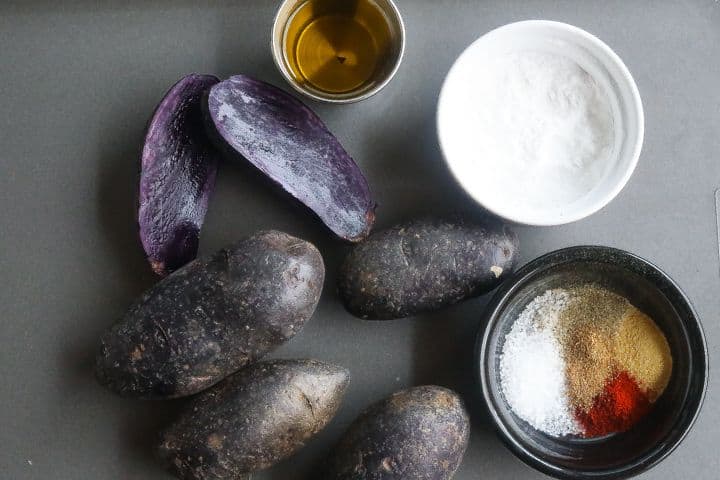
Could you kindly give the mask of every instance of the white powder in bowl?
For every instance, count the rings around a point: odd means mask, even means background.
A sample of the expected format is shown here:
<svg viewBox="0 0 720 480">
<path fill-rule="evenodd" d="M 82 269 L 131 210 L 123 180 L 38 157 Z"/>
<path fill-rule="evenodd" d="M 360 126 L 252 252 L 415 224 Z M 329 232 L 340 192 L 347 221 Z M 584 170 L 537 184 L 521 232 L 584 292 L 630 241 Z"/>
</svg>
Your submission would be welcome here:
<svg viewBox="0 0 720 480">
<path fill-rule="evenodd" d="M 567 305 L 570 299 L 570 293 L 562 289 L 548 291 L 532 300 L 524 309 L 514 323 L 505 338 L 500 359 L 500 375 L 502 392 L 511 409 L 521 418 L 537 429 L 551 435 L 557 436 L 580 433 L 581 429 L 571 412 L 566 389 L 565 366 L 560 345 L 553 331 L 560 313 Z"/>
<path fill-rule="evenodd" d="M 467 97 L 461 113 L 462 121 L 455 122 L 453 138 L 459 140 L 463 158 L 460 173 L 471 177 L 486 198 L 501 197 L 503 204 L 516 211 L 560 209 L 582 198 L 597 185 L 608 170 L 614 143 L 614 124 L 611 103 L 607 92 L 575 61 L 563 56 L 539 51 L 524 50 L 505 55 L 498 55 L 466 67 L 461 76 L 464 85 L 461 89 Z M 456 105 L 461 101 L 457 96 L 452 103 Z"/>
</svg>

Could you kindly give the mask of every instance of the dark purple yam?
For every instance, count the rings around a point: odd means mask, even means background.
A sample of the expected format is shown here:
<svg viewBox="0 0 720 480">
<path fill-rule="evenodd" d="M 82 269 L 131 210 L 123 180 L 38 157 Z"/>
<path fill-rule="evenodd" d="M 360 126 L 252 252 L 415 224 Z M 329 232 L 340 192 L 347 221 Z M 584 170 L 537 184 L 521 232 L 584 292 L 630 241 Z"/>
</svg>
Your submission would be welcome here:
<svg viewBox="0 0 720 480">
<path fill-rule="evenodd" d="M 469 418 L 461 398 L 453 391 L 437 386 L 421 386 L 398 392 L 370 407 L 354 421 L 330 455 L 317 479 L 326 480 L 450 480 L 461 463 L 468 443 L 470 430 Z"/>
<path fill-rule="evenodd" d="M 313 360 L 272 360 L 247 367 L 209 390 L 195 397 L 176 423 L 163 433 L 158 455 L 177 477 L 184 480 L 239 480 L 244 473 L 265 469 L 294 454 L 327 425 L 337 412 L 349 382 L 349 372 L 341 367 Z"/>
<path fill-rule="evenodd" d="M 259 233 L 219 251 L 210 257 L 195 260 L 167 277 L 149 290 L 131 307 L 124 317 L 104 334 L 96 361 L 96 376 L 101 384 L 122 396 L 152 399 L 175 398 L 194 394 L 207 388 L 239 369 L 257 360 L 298 333 L 314 312 L 321 294 L 324 278 L 324 265 L 321 255 L 312 244 L 281 232 L 268 231 Z"/>
<path fill-rule="evenodd" d="M 324 223 L 338 236 L 350 241 L 358 241 L 367 236 L 373 226 L 375 204 L 372 199 L 366 179 L 356 164 L 316 114 L 296 98 L 273 86 L 239 74 L 215 85 L 209 91 L 208 108 L 211 120 L 222 139 L 271 179 L 317 214 Z"/>
<path fill-rule="evenodd" d="M 341 266 L 338 281 L 339 295 L 347 310 L 360 318 L 380 320 L 402 318 L 436 310 L 492 290 L 512 272 L 518 255 L 518 239 L 509 227 L 496 223 L 476 224 L 460 220 L 427 219 L 404 223 L 373 234 L 365 241 L 354 247 Z"/>
<path fill-rule="evenodd" d="M 197 253 L 199 234 L 215 183 L 219 155 L 206 136 L 201 105 L 204 92 L 219 81 L 215 76 L 192 74 L 183 78 L 171 88 L 156 109 L 147 131 L 142 155 L 138 218 L 141 241 L 152 268 L 158 275 L 166 275 L 194 259 Z"/>
</svg>

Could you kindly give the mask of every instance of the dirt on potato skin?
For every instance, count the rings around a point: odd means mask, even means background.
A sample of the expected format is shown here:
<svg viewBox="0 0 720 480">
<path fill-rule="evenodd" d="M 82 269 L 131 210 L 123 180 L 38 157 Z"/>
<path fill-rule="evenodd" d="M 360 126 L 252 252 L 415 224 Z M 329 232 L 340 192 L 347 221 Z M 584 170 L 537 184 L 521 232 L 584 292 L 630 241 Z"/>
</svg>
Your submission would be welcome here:
<svg viewBox="0 0 720 480">
<path fill-rule="evenodd" d="M 404 223 L 371 235 L 367 240 L 354 247 L 341 266 L 338 284 L 339 295 L 347 310 L 354 315 L 364 319 L 379 320 L 402 318 L 435 310 L 471 297 L 477 296 L 492 290 L 513 271 L 518 255 L 518 238 L 510 228 L 497 222 L 480 224 L 467 222 L 460 219 L 425 219 Z"/>
<path fill-rule="evenodd" d="M 461 398 L 451 390 L 436 386 L 421 386 L 398 392 L 370 407 L 354 421 L 323 465 L 317 478 L 323 480 L 450 480 L 461 463 L 468 443 L 470 429 L 469 418 Z"/>
<path fill-rule="evenodd" d="M 325 271 L 321 255 L 312 244 L 278 231 L 266 231 L 247 238 L 219 251 L 210 257 L 196 260 L 170 275 L 146 292 L 130 309 L 124 317 L 104 334 L 96 361 L 96 377 L 101 384 L 122 396 L 149 399 L 160 399 L 187 396 L 204 390 L 246 365 L 255 361 L 299 332 L 315 310 L 321 294 Z"/>
<path fill-rule="evenodd" d="M 349 382 L 349 372 L 341 367 L 313 360 L 274 360 L 257 363 L 244 369 L 194 398 L 179 420 L 164 433 L 158 451 L 159 456 L 171 472 L 183 480 L 236 480 L 251 472 L 267 468 L 297 452 L 313 436 L 325 427 L 337 412 Z"/>
</svg>

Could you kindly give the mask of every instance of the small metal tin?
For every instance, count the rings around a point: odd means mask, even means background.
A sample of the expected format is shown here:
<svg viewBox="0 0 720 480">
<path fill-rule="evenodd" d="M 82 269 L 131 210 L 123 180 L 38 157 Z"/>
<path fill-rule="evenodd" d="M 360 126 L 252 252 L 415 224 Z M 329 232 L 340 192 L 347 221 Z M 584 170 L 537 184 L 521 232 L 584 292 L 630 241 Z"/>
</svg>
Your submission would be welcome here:
<svg viewBox="0 0 720 480">
<path fill-rule="evenodd" d="M 377 72 L 372 80 L 356 90 L 343 93 L 329 93 L 318 89 L 307 83 L 299 82 L 292 73 L 288 64 L 285 46 L 286 42 L 287 28 L 293 17 L 301 7 L 311 0 L 284 0 L 281 4 L 276 15 L 272 29 L 271 48 L 274 61 L 277 67 L 287 82 L 297 91 L 315 100 L 331 103 L 340 104 L 357 102 L 371 97 L 387 85 L 396 73 L 401 63 L 405 48 L 405 27 L 400 13 L 393 0 L 372 0 L 387 20 L 391 36 L 392 51 L 386 65 Z"/>
</svg>

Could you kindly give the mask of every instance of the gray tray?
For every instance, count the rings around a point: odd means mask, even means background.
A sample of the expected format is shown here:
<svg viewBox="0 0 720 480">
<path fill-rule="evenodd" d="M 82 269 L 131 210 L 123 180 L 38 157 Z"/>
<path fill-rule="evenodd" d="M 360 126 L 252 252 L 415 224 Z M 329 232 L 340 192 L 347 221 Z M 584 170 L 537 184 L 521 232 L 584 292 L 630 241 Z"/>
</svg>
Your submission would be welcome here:
<svg viewBox="0 0 720 480">
<path fill-rule="evenodd" d="M 157 430 L 171 419 L 179 403 L 140 403 L 118 399 L 97 386 L 91 376 L 92 359 L 101 330 L 114 321 L 137 295 L 154 282 L 138 244 L 133 217 L 133 195 L 139 146 L 145 123 L 163 92 L 183 74 L 193 71 L 228 75 L 239 71 L 282 85 L 268 49 L 275 0 L 196 2 L 188 0 L 73 1 L 5 0 L 0 6 L 0 340 L 0 478 L 12 480 L 170 479 L 154 462 L 151 449 Z M 313 105 L 366 172 L 379 203 L 377 227 L 431 211 L 477 210 L 452 181 L 438 153 L 434 121 L 436 98 L 447 69 L 465 46 L 491 28 L 516 20 L 539 18 L 569 22 L 600 36 L 625 60 L 640 88 L 646 112 L 646 140 L 639 166 L 626 189 L 606 209 L 584 221 L 560 228 L 520 228 L 523 262 L 556 248 L 577 244 L 602 244 L 626 249 L 659 264 L 686 290 L 703 319 L 712 354 L 717 354 L 720 337 L 720 285 L 714 191 L 720 184 L 720 4 L 712 0 L 554 1 L 398 0 L 408 29 L 407 55 L 397 77 L 378 97 L 350 106 Z M 329 271 L 323 302 L 303 333 L 274 355 L 280 357 L 315 357 L 351 367 L 353 378 L 346 402 L 334 423 L 297 456 L 254 479 L 298 479 L 324 453 L 362 408 L 393 391 L 413 384 L 438 383 L 463 392 L 474 416 L 472 441 L 456 480 L 542 478 L 515 458 L 500 444 L 483 414 L 472 377 L 472 347 L 485 297 L 430 316 L 387 323 L 365 323 L 346 314 L 333 294 L 334 273 L 344 249 L 308 214 L 250 179 L 240 166 L 223 165 L 200 247 L 205 253 L 261 228 L 279 228 L 314 241 L 324 253 Z M 719 388 L 715 368 L 704 410 L 689 437 L 676 452 L 644 479 L 717 479 L 720 430 Z"/>
</svg>

